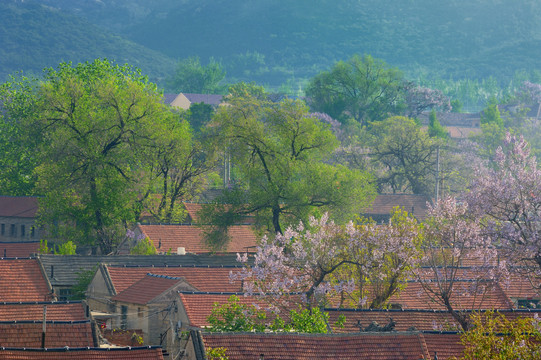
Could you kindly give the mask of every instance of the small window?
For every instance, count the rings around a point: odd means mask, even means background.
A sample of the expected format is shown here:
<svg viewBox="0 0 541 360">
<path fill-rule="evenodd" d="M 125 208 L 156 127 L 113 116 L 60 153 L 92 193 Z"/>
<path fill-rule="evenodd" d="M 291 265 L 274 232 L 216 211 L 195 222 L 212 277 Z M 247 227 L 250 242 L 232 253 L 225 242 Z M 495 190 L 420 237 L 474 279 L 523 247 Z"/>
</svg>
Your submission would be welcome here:
<svg viewBox="0 0 541 360">
<path fill-rule="evenodd" d="M 59 289 L 59 300 L 61 301 L 65 301 L 70 300 L 70 299 L 72 295 L 72 290 L 69 288 L 61 288 L 63 289 Z"/>
<path fill-rule="evenodd" d="M 33 239 L 35 236 L 35 227 L 33 226 L 32 225 L 30 231 L 31 231 L 30 235 Z"/>
<path fill-rule="evenodd" d="M 141 318 L 143 317 L 143 309 L 140 307 L 138 307 L 138 317 Z"/>
<path fill-rule="evenodd" d="M 1 224 L 0 229 L 0 235 L 3 235 L 1 236 L 5 235 L 5 224 Z"/>
<path fill-rule="evenodd" d="M 10 234 L 13 238 L 14 237 L 17 235 L 16 226 L 15 224 L 11 224 L 11 229 Z"/>
<path fill-rule="evenodd" d="M 24 238 L 25 236 L 25 225 L 21 225 L 21 234 L 20 236 Z"/>
</svg>

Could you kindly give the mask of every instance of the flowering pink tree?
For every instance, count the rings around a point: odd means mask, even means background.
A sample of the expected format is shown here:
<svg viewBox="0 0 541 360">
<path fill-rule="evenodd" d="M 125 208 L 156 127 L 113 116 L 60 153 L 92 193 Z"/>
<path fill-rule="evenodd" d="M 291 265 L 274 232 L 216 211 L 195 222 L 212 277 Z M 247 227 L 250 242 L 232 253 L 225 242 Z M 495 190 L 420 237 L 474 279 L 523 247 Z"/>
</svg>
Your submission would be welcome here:
<svg viewBox="0 0 541 360">
<path fill-rule="evenodd" d="M 243 272 L 233 275 L 233 279 L 243 279 L 247 293 L 257 293 L 281 299 L 292 293 L 301 292 L 308 306 L 324 304 L 332 295 L 339 295 L 341 300 L 354 298 L 357 306 L 364 306 L 370 297 L 370 307 L 381 307 L 389 297 L 397 291 L 404 282 L 407 273 L 417 262 L 419 252 L 418 223 L 404 212 L 398 210 L 393 217 L 395 224 L 377 226 L 372 223 L 356 225 L 351 223 L 344 227 L 339 226 L 328 220 L 326 214 L 320 219 L 311 218 L 308 230 L 301 223 L 296 229 L 290 228 L 282 235 L 278 234 L 273 238 L 264 238 L 258 247 L 253 268 L 245 267 Z M 248 260 L 245 255 L 240 261 Z"/>
<path fill-rule="evenodd" d="M 503 146 L 497 149 L 493 168 L 480 168 L 472 183 L 470 192 L 465 195 L 470 208 L 476 216 L 484 218 L 483 224 L 486 231 L 493 237 L 493 241 L 501 248 L 512 264 L 524 266 L 534 271 L 537 276 L 541 275 L 541 172 L 538 168 L 536 158 L 530 154 L 529 146 L 523 137 L 512 136 L 507 132 Z"/>
<path fill-rule="evenodd" d="M 505 271 L 502 263 L 498 266 L 497 251 L 492 244 L 492 239 L 485 234 L 481 226 L 481 217 L 471 217 L 466 203 L 458 203 L 456 199 L 448 197 L 439 201 L 437 205 L 430 210 L 429 217 L 424 226 L 424 248 L 422 262 L 422 266 L 416 269 L 416 276 L 426 294 L 434 303 L 443 305 L 465 331 L 469 326 L 469 315 L 461 310 L 473 310 L 482 308 L 484 297 L 490 292 L 491 288 Z"/>
<path fill-rule="evenodd" d="M 528 105 L 533 105 L 541 103 L 541 84 L 532 83 L 528 81 L 525 81 L 520 88 L 518 92 L 518 96 L 520 100 L 521 100 Z"/>
<path fill-rule="evenodd" d="M 413 118 L 418 116 L 424 111 L 428 109 L 439 109 L 442 111 L 450 111 L 451 107 L 449 98 L 443 94 L 440 90 L 417 86 L 410 82 L 405 89 L 405 97 L 407 109 L 407 116 Z"/>
</svg>

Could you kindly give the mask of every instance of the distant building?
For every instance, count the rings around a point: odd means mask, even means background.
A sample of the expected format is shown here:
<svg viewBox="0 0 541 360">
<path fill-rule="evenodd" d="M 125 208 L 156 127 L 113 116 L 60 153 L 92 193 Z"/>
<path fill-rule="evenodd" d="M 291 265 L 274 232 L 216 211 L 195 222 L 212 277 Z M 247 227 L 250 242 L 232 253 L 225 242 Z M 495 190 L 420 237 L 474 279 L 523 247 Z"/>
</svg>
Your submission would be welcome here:
<svg viewBox="0 0 541 360">
<path fill-rule="evenodd" d="M 170 106 L 185 109 L 189 109 L 191 104 L 198 103 L 202 103 L 210 105 L 216 107 L 222 102 L 223 96 L 214 94 L 199 94 L 183 93 L 177 94 L 164 94 L 164 102 Z"/>
<path fill-rule="evenodd" d="M 39 229 L 36 225 L 36 220 L 38 208 L 38 197 L 12 196 L 0 196 L 0 242 L 24 242 L 22 241 L 34 242 L 40 239 Z"/>
</svg>

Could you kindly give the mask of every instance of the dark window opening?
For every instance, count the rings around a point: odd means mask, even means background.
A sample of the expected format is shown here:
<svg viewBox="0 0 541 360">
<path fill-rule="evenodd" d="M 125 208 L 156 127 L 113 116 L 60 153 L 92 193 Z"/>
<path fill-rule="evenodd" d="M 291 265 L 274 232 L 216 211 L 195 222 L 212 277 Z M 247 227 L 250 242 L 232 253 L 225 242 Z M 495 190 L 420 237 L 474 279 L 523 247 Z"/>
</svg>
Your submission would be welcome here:
<svg viewBox="0 0 541 360">
<path fill-rule="evenodd" d="M 13 237 L 15 237 L 17 233 L 16 225 L 15 224 L 11 224 L 11 228 L 10 235 Z"/>
<path fill-rule="evenodd" d="M 25 225 L 21 225 L 21 237 L 25 237 Z"/>
<path fill-rule="evenodd" d="M 0 229 L 0 233 L 1 235 L 5 235 L 5 224 L 1 224 Z"/>
</svg>

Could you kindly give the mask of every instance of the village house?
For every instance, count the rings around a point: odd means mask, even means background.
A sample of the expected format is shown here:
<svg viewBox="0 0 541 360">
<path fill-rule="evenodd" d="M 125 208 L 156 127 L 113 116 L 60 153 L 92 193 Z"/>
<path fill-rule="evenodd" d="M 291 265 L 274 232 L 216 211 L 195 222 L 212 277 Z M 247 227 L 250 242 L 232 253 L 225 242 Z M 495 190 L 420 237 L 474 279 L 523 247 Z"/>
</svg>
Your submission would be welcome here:
<svg viewBox="0 0 541 360">
<path fill-rule="evenodd" d="M 40 229 L 36 224 L 36 220 L 38 208 L 38 197 L 12 196 L 0 196 L 0 242 L 32 242 L 39 241 L 40 237 Z"/>
</svg>

